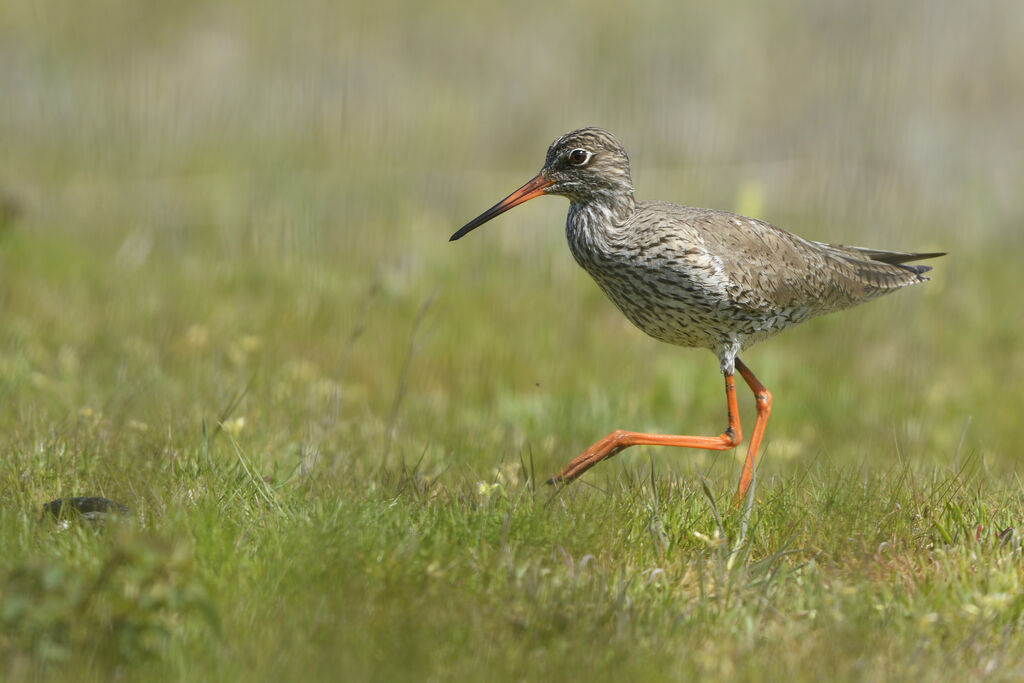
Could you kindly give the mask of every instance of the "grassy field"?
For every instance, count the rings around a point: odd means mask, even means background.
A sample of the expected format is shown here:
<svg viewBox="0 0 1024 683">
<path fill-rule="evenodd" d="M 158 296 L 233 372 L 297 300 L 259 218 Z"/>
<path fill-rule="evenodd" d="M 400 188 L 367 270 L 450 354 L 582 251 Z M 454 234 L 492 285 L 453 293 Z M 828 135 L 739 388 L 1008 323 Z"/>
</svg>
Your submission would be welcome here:
<svg viewBox="0 0 1024 683">
<path fill-rule="evenodd" d="M 1024 322 L 1018 266 L 1024 257 L 1024 56 L 1022 4 L 935 3 L 755 2 L 672 8 L 607 2 L 479 7 L 461 3 L 185 3 L 106 1 L 75 5 L 16 0 L 0 4 L 0 672 L 4 680 L 746 680 L 1018 679 L 1024 675 L 1024 488 L 1019 475 L 1024 429 Z M 816 240 L 948 253 L 925 285 L 791 331 L 743 355 L 776 398 L 751 506 L 729 507 L 744 449 L 737 454 L 632 448 L 557 494 L 541 482 L 611 428 L 713 435 L 725 425 L 720 376 L 713 355 L 658 344 L 630 326 L 574 263 L 563 242 L 564 199 L 534 201 L 452 245 L 446 239 L 458 227 L 536 173 L 551 139 L 582 124 L 614 130 L 631 153 L 638 196 L 743 211 Z M 43 502 L 72 495 L 103 495 L 129 505 L 131 514 L 101 526 L 40 520 Z M 744 389 L 740 407 L 749 434 L 754 405 Z"/>
</svg>

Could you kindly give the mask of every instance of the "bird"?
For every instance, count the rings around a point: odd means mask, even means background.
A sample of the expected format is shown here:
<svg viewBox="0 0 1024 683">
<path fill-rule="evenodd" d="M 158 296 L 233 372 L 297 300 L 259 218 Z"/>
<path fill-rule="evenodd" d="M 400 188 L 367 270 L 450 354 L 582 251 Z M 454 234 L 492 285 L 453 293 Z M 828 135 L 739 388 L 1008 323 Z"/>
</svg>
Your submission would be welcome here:
<svg viewBox="0 0 1024 683">
<path fill-rule="evenodd" d="M 616 429 L 589 447 L 547 482 L 551 484 L 567 484 L 601 461 L 635 445 L 660 445 L 726 451 L 743 442 L 733 375 L 738 372 L 755 396 L 756 416 L 734 501 L 737 506 L 746 497 L 773 402 L 772 394 L 738 356 L 741 351 L 788 328 L 821 315 L 845 309 L 928 279 L 924 275 L 932 267 L 911 262 L 942 256 L 946 253 L 915 253 L 830 244 L 805 239 L 760 220 L 725 211 L 684 206 L 668 202 L 635 199 L 628 154 L 615 135 L 601 128 L 589 127 L 567 132 L 550 145 L 541 171 L 531 180 L 451 235 L 453 242 L 513 207 L 543 195 L 562 195 L 570 201 L 564 233 L 573 257 L 629 321 L 652 338 L 675 345 L 707 349 L 715 354 L 725 381 L 728 426 L 717 436 L 652 434 Z"/>
</svg>

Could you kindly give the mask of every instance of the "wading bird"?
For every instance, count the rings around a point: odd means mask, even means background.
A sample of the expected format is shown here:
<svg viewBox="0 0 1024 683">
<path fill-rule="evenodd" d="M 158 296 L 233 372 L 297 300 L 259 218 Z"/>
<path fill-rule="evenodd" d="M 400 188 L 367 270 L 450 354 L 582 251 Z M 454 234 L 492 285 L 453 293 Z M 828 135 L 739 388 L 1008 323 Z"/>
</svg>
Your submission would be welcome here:
<svg viewBox="0 0 1024 683">
<path fill-rule="evenodd" d="M 627 152 L 612 134 L 600 128 L 584 128 L 565 134 L 551 144 L 540 174 L 450 236 L 453 242 L 502 213 L 526 201 L 545 194 L 566 196 L 570 202 L 565 233 L 572 255 L 627 318 L 648 335 L 671 344 L 710 349 L 717 357 L 724 376 L 729 425 L 720 436 L 661 435 L 615 430 L 566 465 L 549 483 L 569 482 L 604 459 L 634 445 L 659 445 L 718 450 L 732 449 L 742 441 L 733 374 L 738 371 L 755 396 L 757 414 L 736 496 L 737 503 L 746 495 L 772 404 L 772 395 L 737 355 L 740 351 L 787 328 L 814 317 L 863 303 L 900 288 L 924 281 L 930 267 L 906 263 L 945 255 L 941 253 L 909 253 L 827 244 L 804 239 L 762 221 L 723 211 L 681 206 L 667 202 L 635 200 Z"/>
</svg>

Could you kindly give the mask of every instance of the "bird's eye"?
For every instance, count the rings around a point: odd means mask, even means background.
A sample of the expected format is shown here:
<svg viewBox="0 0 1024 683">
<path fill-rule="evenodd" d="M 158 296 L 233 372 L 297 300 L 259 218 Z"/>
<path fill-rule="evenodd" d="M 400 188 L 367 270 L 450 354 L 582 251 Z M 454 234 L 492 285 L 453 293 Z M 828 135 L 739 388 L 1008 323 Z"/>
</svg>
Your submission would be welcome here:
<svg viewBox="0 0 1024 683">
<path fill-rule="evenodd" d="M 571 151 L 568 157 L 569 161 L 574 165 L 581 166 L 587 163 L 591 157 L 591 153 L 586 150 L 578 148 Z"/>
</svg>

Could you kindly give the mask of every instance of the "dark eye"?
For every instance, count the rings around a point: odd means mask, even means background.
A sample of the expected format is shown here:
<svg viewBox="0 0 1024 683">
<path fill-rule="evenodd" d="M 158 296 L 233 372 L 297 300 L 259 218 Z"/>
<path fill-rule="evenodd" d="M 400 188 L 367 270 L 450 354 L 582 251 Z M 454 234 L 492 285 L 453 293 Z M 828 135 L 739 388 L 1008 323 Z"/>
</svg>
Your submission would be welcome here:
<svg viewBox="0 0 1024 683">
<path fill-rule="evenodd" d="M 580 166 L 585 164 L 591 158 L 591 153 L 586 150 L 578 148 L 571 151 L 568 157 L 569 161 L 574 165 Z"/>
</svg>

